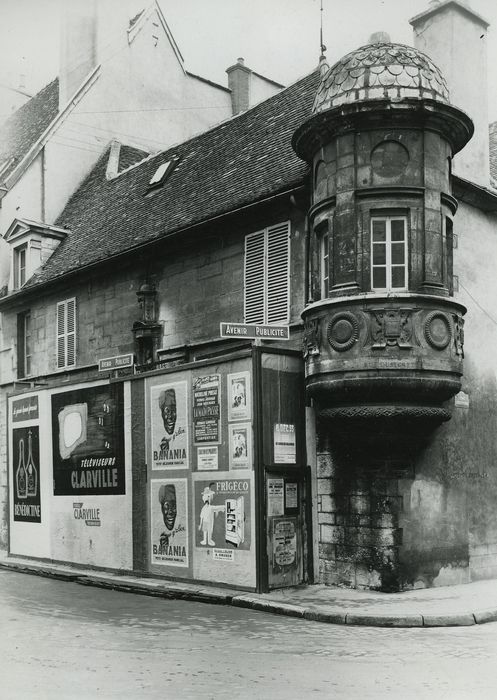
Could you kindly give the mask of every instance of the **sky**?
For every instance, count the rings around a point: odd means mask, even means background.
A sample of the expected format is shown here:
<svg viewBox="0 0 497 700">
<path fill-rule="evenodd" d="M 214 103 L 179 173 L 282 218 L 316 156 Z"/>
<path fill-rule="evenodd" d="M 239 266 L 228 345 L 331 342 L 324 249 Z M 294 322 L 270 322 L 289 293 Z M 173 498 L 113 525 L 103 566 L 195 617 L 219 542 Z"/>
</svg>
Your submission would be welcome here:
<svg viewBox="0 0 497 700">
<path fill-rule="evenodd" d="M 320 0 L 158 0 L 185 60 L 185 67 L 192 72 L 222 84 L 227 84 L 225 69 L 242 56 L 246 65 L 255 71 L 284 84 L 289 84 L 312 70 L 317 65 L 319 54 Z M 0 64 L 0 81 L 18 87 L 20 74 L 25 76 L 26 89 L 33 94 L 58 73 L 59 17 L 62 2 L 72 2 L 76 0 L 0 0 L 0 44 L 3 58 Z M 366 43 L 372 32 L 387 31 L 393 41 L 412 44 L 412 30 L 407 20 L 428 8 L 429 0 L 323 0 L 323 34 L 330 65 L 346 53 Z M 497 2 L 493 0 L 470 0 L 471 7 L 491 23 L 488 36 L 490 120 L 497 120 L 497 67 Z M 137 12 L 153 0 L 130 0 Z"/>
</svg>

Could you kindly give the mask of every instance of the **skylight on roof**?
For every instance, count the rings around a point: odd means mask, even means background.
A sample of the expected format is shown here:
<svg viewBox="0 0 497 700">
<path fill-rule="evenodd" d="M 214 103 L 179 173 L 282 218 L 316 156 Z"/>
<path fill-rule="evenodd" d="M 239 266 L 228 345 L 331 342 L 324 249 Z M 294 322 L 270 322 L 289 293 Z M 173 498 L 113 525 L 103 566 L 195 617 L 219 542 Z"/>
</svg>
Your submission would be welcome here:
<svg viewBox="0 0 497 700">
<path fill-rule="evenodd" d="M 174 168 L 179 159 L 174 158 L 161 164 L 157 169 L 152 177 L 149 182 L 149 186 L 153 187 L 162 184 L 162 183 Z"/>
</svg>

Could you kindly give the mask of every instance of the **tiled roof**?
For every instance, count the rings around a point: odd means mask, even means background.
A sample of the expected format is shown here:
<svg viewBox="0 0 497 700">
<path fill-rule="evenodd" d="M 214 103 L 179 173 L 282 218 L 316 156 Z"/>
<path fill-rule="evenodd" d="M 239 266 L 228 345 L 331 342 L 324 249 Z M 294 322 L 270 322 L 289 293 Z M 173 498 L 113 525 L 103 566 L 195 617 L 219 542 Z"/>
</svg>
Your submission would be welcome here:
<svg viewBox="0 0 497 700">
<path fill-rule="evenodd" d="M 35 143 L 58 114 L 59 82 L 56 78 L 10 116 L 0 128 L 0 167 L 7 161 L 11 161 L 7 169 L 1 173 L 0 178 L 3 182 Z"/>
<path fill-rule="evenodd" d="M 119 173 L 126 169 L 136 164 L 151 154 L 143 150 L 127 145 L 122 144 L 119 156 Z"/>
<path fill-rule="evenodd" d="M 49 282 L 57 277 L 158 239 L 300 184 L 307 172 L 307 165 L 296 156 L 291 145 L 292 133 L 310 114 L 320 74 L 316 71 L 256 106 L 192 139 L 149 159 L 109 181 L 105 179 L 107 153 L 102 157 L 86 180 L 69 201 L 56 224 L 71 231 L 45 265 L 26 286 Z M 160 164 L 174 158 L 180 160 L 161 186 L 147 196 L 150 180 Z"/>
</svg>

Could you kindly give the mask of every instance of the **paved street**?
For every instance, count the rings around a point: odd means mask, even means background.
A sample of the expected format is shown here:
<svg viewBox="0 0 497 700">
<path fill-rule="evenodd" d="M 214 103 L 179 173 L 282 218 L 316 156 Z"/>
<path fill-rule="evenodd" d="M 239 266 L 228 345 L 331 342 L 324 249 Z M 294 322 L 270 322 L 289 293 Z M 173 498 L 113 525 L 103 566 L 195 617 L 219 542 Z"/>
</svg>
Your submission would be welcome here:
<svg viewBox="0 0 497 700">
<path fill-rule="evenodd" d="M 161 599 L 115 592 L 0 570 L 0 697 L 4 700 L 35 697 L 39 699 L 144 698 L 208 699 L 213 698 L 287 700 L 305 697 L 344 699 L 379 698 L 473 700 L 496 698 L 495 659 L 497 655 L 497 623 L 461 628 L 407 629 L 348 628 L 228 607 Z"/>
</svg>

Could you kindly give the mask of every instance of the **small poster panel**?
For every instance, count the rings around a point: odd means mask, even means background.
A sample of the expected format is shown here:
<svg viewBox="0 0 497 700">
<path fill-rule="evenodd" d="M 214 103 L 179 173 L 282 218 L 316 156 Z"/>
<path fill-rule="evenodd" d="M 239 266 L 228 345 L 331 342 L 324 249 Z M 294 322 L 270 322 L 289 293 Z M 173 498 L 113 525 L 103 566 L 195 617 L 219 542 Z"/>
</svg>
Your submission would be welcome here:
<svg viewBox="0 0 497 700">
<path fill-rule="evenodd" d="M 298 484 L 295 482 L 287 482 L 285 485 L 285 504 L 287 509 L 294 509 L 298 508 Z"/>
<path fill-rule="evenodd" d="M 251 427 L 250 423 L 236 423 L 229 426 L 229 463 L 230 469 L 244 469 L 251 468 L 252 464 L 251 449 Z"/>
<path fill-rule="evenodd" d="M 193 379 L 193 421 L 194 441 L 195 445 L 208 443 L 211 444 L 219 444 L 221 441 L 221 400 L 220 396 L 221 378 L 219 374 L 200 376 Z"/>
<path fill-rule="evenodd" d="M 295 425 L 291 424 L 284 424 L 278 423 L 274 425 L 274 464 L 296 464 L 296 438 Z"/>
<path fill-rule="evenodd" d="M 269 478 L 267 481 L 267 500 L 268 516 L 278 516 L 284 514 L 284 480 L 281 478 Z"/>
<path fill-rule="evenodd" d="M 28 397 L 23 397 L 13 400 L 12 405 L 12 422 L 19 422 L 31 420 L 39 418 L 38 395 L 33 395 Z"/>
<path fill-rule="evenodd" d="M 187 381 L 181 381 L 152 387 L 150 393 L 150 406 L 152 453 L 152 469 L 187 469 L 189 465 L 187 390 Z"/>
<path fill-rule="evenodd" d="M 199 471 L 215 471 L 219 469 L 218 451 L 218 447 L 216 446 L 197 447 L 197 467 Z"/>
<path fill-rule="evenodd" d="M 187 479 L 151 479 L 151 563 L 155 564 L 182 567 L 188 567 L 189 563 L 188 556 L 188 512 Z"/>
<path fill-rule="evenodd" d="M 250 528 L 250 479 L 205 480 L 195 482 L 195 544 L 197 548 L 214 548 L 214 560 L 233 561 L 232 557 L 227 554 L 227 550 L 249 550 L 251 537 Z"/>
<path fill-rule="evenodd" d="M 294 519 L 289 520 L 277 520 L 273 521 L 274 532 L 273 539 L 273 560 L 275 565 L 280 566 L 288 566 L 294 564 L 296 557 L 297 547 L 296 524 Z"/>
<path fill-rule="evenodd" d="M 39 458 L 39 426 L 34 426 L 25 428 L 14 428 L 13 433 L 13 516 L 14 521 L 21 522 L 41 523 L 40 483 Z"/>
<path fill-rule="evenodd" d="M 246 371 L 233 374 L 228 374 L 227 378 L 228 386 L 227 394 L 228 398 L 228 421 L 243 420 L 249 420 L 251 416 L 251 398 L 250 373 Z"/>
<path fill-rule="evenodd" d="M 122 384 L 114 384 L 77 389 L 52 395 L 52 439 L 53 449 L 54 495 L 113 495 L 125 493 L 123 391 Z"/>
</svg>

